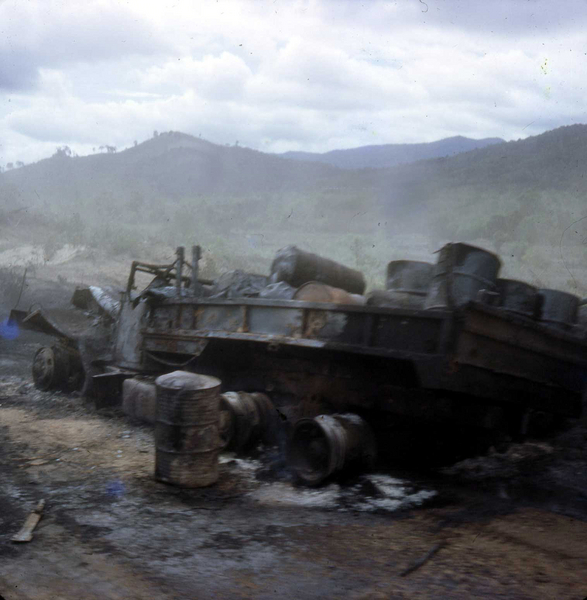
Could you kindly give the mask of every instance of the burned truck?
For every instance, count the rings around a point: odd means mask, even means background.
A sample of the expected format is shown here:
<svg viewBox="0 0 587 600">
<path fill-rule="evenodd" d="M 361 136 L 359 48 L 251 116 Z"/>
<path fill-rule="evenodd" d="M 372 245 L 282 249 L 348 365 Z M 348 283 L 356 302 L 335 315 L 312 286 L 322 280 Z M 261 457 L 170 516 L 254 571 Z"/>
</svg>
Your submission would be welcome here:
<svg viewBox="0 0 587 600">
<path fill-rule="evenodd" d="M 159 265 L 133 261 L 126 289 L 117 298 L 96 287 L 77 291 L 72 301 L 94 324 L 83 333 L 59 325 L 49 314 L 12 312 L 19 324 L 54 334 L 60 341 L 52 347 L 38 350 L 33 367 L 34 383 L 42 389 L 80 385 L 81 373 L 85 376 L 84 392 L 94 395 L 97 406 L 122 405 L 127 413 L 151 422 L 156 420 L 154 377 L 179 370 L 218 378 L 222 383 L 221 437 L 223 446 L 241 449 L 264 434 L 274 441 L 286 437 L 291 466 L 301 480 L 314 485 L 349 463 L 369 464 L 377 454 L 390 460 L 402 453 L 417 453 L 422 439 L 457 448 L 527 432 L 534 425 L 562 418 L 580 418 L 584 409 L 587 381 L 587 337 L 585 300 L 560 290 L 538 289 L 524 282 L 499 278 L 500 259 L 489 251 L 462 243 L 450 243 L 439 250 L 435 264 L 410 260 L 392 261 L 387 266 L 386 289 L 367 292 L 362 273 L 292 246 L 278 251 L 268 276 L 231 272 L 211 281 L 198 277 L 199 247 L 194 245 L 190 262 L 181 247 L 173 264 Z M 152 281 L 142 290 L 135 289 L 137 273 L 152 275 Z"/>
</svg>

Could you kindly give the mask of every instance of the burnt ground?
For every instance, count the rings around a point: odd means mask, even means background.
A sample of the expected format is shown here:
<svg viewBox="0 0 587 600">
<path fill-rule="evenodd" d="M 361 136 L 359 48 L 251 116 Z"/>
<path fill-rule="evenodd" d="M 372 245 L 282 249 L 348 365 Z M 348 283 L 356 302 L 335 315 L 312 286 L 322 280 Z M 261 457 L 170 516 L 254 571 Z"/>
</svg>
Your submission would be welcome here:
<svg viewBox="0 0 587 600">
<path fill-rule="evenodd" d="M 31 384 L 30 362 L 37 345 L 47 343 L 45 336 L 25 332 L 16 340 L 0 339 L 0 595 L 7 599 L 206 599 L 338 598 L 361 599 L 420 598 L 586 598 L 587 594 L 587 442 L 585 427 L 575 426 L 543 440 L 517 444 L 438 472 L 378 470 L 374 473 L 338 481 L 310 490 L 294 486 L 272 451 L 261 451 L 246 459 L 222 455 L 218 484 L 202 490 L 183 490 L 154 481 L 153 431 L 115 411 L 96 411 L 92 403 L 79 396 L 38 392 Z M 41 498 L 47 506 L 31 543 L 18 545 L 9 540 Z M 433 550 L 438 550 L 424 565 L 408 574 L 403 573 Z"/>
</svg>

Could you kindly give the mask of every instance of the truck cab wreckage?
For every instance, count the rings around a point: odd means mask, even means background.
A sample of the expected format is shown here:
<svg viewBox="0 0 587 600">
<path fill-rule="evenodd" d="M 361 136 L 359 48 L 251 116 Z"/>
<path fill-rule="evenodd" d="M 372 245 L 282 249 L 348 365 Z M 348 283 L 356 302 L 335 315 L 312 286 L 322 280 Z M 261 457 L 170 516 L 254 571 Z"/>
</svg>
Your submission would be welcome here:
<svg viewBox="0 0 587 600">
<path fill-rule="evenodd" d="M 48 333 L 59 339 L 55 345 L 38 350 L 33 363 L 33 379 L 40 389 L 79 389 L 95 398 L 96 407 L 121 405 L 127 414 L 163 426 L 161 402 L 165 392 L 162 376 L 178 371 L 198 374 L 203 389 L 210 389 L 218 407 L 212 434 L 203 434 L 202 424 L 180 420 L 166 436 L 183 437 L 183 444 L 169 446 L 169 452 L 183 453 L 197 437 L 200 457 L 207 451 L 213 458 L 220 447 L 241 451 L 264 437 L 273 443 L 287 436 L 288 462 L 301 481 L 313 486 L 348 465 L 369 466 L 378 454 L 392 457 L 394 452 L 407 450 L 404 426 L 408 422 L 432 437 L 449 434 L 456 447 L 467 438 L 525 433 L 538 418 L 580 417 L 584 409 L 587 383 L 587 305 L 576 296 L 557 290 L 539 290 L 523 282 L 498 278 L 500 260 L 494 253 L 456 242 L 440 249 L 436 264 L 395 260 L 388 264 L 386 289 L 366 293 L 362 273 L 291 246 L 277 252 L 269 277 L 232 271 L 213 281 L 198 278 L 199 246 L 192 247 L 191 263 L 180 246 L 175 262 L 164 266 L 133 261 L 126 289 L 119 297 L 95 286 L 76 290 L 72 302 L 79 309 L 65 321 L 41 309 L 30 313 L 14 310 L 10 317 L 20 326 Z M 177 481 L 177 462 L 158 478 L 186 485 L 209 485 L 215 478 Z M 136 273 L 148 273 L 154 279 L 140 293 L 135 290 Z M 157 433 L 158 451 L 165 443 Z"/>
</svg>

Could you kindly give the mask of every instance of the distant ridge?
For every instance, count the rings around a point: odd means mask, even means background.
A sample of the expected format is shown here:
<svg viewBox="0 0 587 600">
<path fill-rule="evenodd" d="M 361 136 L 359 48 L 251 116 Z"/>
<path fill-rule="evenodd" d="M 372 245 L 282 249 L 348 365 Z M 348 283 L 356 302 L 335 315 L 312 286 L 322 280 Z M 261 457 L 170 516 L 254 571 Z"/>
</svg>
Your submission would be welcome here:
<svg viewBox="0 0 587 600">
<path fill-rule="evenodd" d="M 318 162 L 344 169 L 377 168 L 385 168 L 423 160 L 450 156 L 493 145 L 504 143 L 502 138 L 487 138 L 478 140 L 459 136 L 455 136 L 429 143 L 370 145 L 344 150 L 335 150 L 324 153 L 298 152 L 294 151 L 279 154 L 283 157 L 301 161 Z"/>
<path fill-rule="evenodd" d="M 109 218 L 113 224 L 148 222 L 153 228 L 168 223 L 170 230 L 192 229 L 196 225 L 224 237 L 230 227 L 256 231 L 287 231 L 366 234 L 385 229 L 387 235 L 413 231 L 428 235 L 432 233 L 444 239 L 490 239 L 497 245 L 508 239 L 559 240 L 569 225 L 585 216 L 587 191 L 587 125 L 572 125 L 522 140 L 490 144 L 447 156 L 451 152 L 482 142 L 459 137 L 434 143 L 438 152 L 440 147 L 444 156 L 382 168 L 343 169 L 319 162 L 293 160 L 239 146 L 217 145 L 178 131 L 163 133 L 124 151 L 78 157 L 56 153 L 53 157 L 0 174 L 0 212 L 28 207 L 69 215 L 78 211 L 90 228 L 97 218 Z M 565 235 L 575 236 L 582 248 L 587 246 L 587 231 L 584 238 L 574 231 Z M 432 144 L 417 145 L 429 149 Z M 377 153 L 383 147 L 371 147 Z"/>
</svg>

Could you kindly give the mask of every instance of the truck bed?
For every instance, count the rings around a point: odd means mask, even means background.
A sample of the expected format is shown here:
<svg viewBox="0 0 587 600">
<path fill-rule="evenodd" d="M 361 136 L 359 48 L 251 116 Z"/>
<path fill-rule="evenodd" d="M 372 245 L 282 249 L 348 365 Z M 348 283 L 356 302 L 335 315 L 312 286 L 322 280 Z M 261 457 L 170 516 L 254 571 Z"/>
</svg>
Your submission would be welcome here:
<svg viewBox="0 0 587 600">
<path fill-rule="evenodd" d="M 306 364 L 293 370 L 308 368 L 308 381 L 315 369 L 327 377 L 338 370 L 332 364 L 346 365 L 338 378 L 358 380 L 367 404 L 404 401 L 402 397 L 423 398 L 428 395 L 464 398 L 494 404 L 514 403 L 524 407 L 572 416 L 580 416 L 584 390 L 587 384 L 587 345 L 582 337 L 572 332 L 563 332 L 499 309 L 472 302 L 459 311 L 434 311 L 256 299 L 215 300 L 173 297 L 153 306 L 142 334 L 142 350 L 146 367 L 150 359 L 170 361 L 198 356 L 192 364 L 226 378 L 244 360 L 243 353 L 250 355 L 250 366 L 242 365 L 242 372 L 270 371 L 279 374 L 280 366 L 268 367 L 276 354 L 290 360 L 280 362 L 283 373 L 289 372 L 296 361 Z M 258 389 L 271 387 L 266 373 L 255 379 L 251 374 L 245 383 Z M 359 392 L 351 385 L 348 391 L 350 404 L 356 404 Z M 299 381 L 297 386 L 284 386 L 294 395 L 305 389 Z"/>
</svg>

